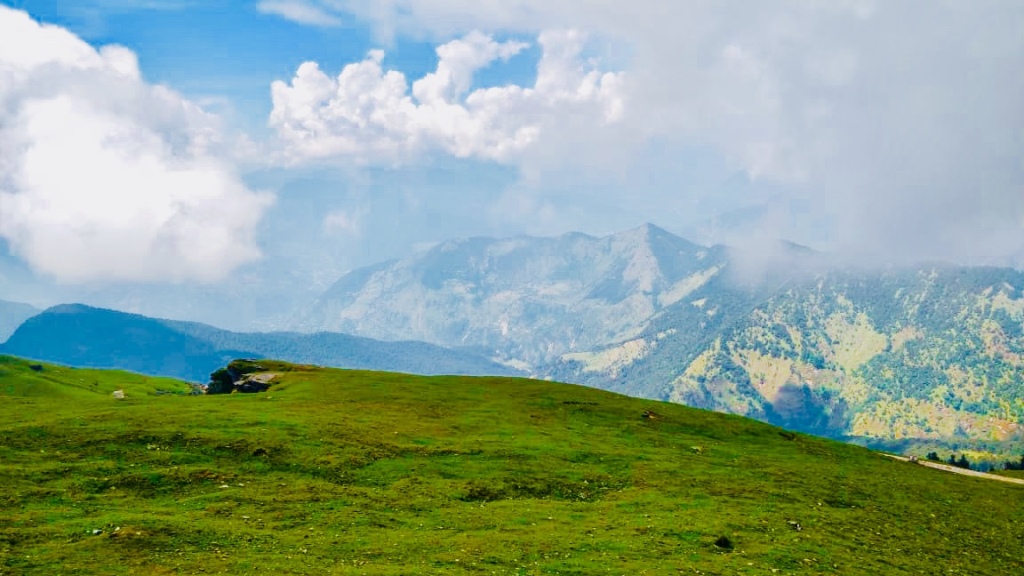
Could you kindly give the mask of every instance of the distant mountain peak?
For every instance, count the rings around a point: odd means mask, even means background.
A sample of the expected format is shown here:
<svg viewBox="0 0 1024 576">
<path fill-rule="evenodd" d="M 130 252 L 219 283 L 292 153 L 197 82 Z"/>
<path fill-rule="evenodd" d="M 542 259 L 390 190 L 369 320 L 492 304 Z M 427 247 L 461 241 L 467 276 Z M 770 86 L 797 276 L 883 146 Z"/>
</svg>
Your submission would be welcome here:
<svg viewBox="0 0 1024 576">
<path fill-rule="evenodd" d="M 562 352 L 614 341 L 636 330 L 657 311 L 709 279 L 723 266 L 723 252 L 698 246 L 649 222 L 635 228 L 599 238 L 574 232 L 555 237 L 473 238 L 449 241 L 386 266 L 354 271 L 343 277 L 301 316 L 299 329 L 343 331 L 379 339 L 414 339 L 450 346 L 479 346 L 510 359 L 536 364 L 551 360 Z"/>
<path fill-rule="evenodd" d="M 605 238 L 613 241 L 632 242 L 638 244 L 645 244 L 653 247 L 660 246 L 660 250 L 668 249 L 694 252 L 707 249 L 707 247 L 697 244 L 683 237 L 673 233 L 652 223 L 647 222 L 637 227 L 609 235 Z"/>
<path fill-rule="evenodd" d="M 669 232 L 649 222 L 646 222 L 639 226 L 612 234 L 607 237 L 614 238 L 648 239 L 657 237 L 676 236 Z"/>
<path fill-rule="evenodd" d="M 67 303 L 55 305 L 43 311 L 46 314 L 77 314 L 102 310 L 84 304 L 76 303 Z"/>
</svg>

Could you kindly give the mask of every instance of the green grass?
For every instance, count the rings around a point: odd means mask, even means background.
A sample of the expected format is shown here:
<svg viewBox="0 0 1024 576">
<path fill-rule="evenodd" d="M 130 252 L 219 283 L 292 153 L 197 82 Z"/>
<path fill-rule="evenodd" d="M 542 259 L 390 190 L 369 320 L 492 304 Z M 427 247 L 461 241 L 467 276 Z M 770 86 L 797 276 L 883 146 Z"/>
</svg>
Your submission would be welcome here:
<svg viewBox="0 0 1024 576">
<path fill-rule="evenodd" d="M 196 397 L 155 392 L 187 390 L 184 384 L 123 373 L 46 367 L 35 372 L 24 361 L 0 359 L 0 574 L 684 574 L 1012 574 L 1024 571 L 1024 487 L 954 475 L 888 459 L 862 448 L 796 434 L 746 419 L 626 397 L 582 387 L 508 378 L 426 377 L 273 365 L 283 372 L 279 384 L 264 394 Z M 121 386 L 128 398 L 117 401 L 109 393 Z M 656 411 L 657 419 L 642 418 L 644 410 Z"/>
</svg>

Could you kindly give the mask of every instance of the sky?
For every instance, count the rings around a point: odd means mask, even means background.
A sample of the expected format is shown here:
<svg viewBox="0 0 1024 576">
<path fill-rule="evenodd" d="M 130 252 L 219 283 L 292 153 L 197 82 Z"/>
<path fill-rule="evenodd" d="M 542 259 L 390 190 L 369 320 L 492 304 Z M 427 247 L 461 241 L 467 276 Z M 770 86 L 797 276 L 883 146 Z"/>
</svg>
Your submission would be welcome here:
<svg viewBox="0 0 1024 576">
<path fill-rule="evenodd" d="M 930 261 L 1024 266 L 1024 3 L 1000 0 L 685 0 L 379 0 L 371 3 L 342 0 L 1 0 L 0 5 L 0 298 L 44 305 L 71 299 L 178 317 L 209 319 L 211 309 L 230 310 L 240 327 L 276 305 L 275 314 L 323 289 L 348 269 L 403 255 L 445 239 L 469 236 L 554 235 L 576 230 L 599 236 L 650 222 L 699 242 L 759 247 L 767 239 L 786 238 L 861 264 Z"/>
</svg>

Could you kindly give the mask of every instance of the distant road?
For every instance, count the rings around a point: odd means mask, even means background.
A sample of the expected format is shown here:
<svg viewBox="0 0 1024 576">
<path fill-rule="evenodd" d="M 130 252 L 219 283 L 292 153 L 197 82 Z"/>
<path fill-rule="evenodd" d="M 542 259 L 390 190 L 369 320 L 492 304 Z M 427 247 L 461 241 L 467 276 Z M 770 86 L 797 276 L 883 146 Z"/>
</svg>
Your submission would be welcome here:
<svg viewBox="0 0 1024 576">
<path fill-rule="evenodd" d="M 979 472 L 925 460 L 916 460 L 916 464 L 949 472 L 986 479 L 1024 485 L 1024 479 L 1020 479 Z M 883 453 L 883 455 L 897 460 L 908 462 L 911 460 L 907 457 L 899 456 L 891 454 Z"/>
</svg>

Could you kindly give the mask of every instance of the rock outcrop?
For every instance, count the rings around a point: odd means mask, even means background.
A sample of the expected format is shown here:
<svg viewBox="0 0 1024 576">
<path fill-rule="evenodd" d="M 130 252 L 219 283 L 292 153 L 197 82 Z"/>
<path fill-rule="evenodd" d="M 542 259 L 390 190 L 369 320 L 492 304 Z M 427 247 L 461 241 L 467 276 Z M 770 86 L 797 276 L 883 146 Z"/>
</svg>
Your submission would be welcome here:
<svg viewBox="0 0 1024 576">
<path fill-rule="evenodd" d="M 252 393 L 263 392 L 270 388 L 272 381 L 278 375 L 272 372 L 268 372 L 266 368 L 253 360 L 233 360 L 227 367 L 219 369 L 210 375 L 210 382 L 207 386 L 206 394 L 228 394 L 233 392 L 246 393 Z"/>
</svg>

